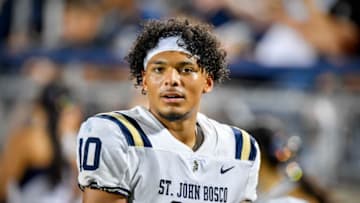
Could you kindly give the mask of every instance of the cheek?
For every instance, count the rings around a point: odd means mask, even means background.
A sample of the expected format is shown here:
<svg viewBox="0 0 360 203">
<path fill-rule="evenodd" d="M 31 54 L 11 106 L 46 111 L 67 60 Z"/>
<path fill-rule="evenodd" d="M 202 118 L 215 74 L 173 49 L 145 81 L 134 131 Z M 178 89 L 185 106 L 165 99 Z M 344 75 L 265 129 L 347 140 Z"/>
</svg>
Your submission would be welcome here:
<svg viewBox="0 0 360 203">
<path fill-rule="evenodd" d="M 155 97 L 154 98 L 158 95 L 161 88 L 161 84 L 158 79 L 158 81 L 151 79 L 150 79 L 144 87 L 146 91 L 149 98 Z"/>
<path fill-rule="evenodd" d="M 192 80 L 187 83 L 190 84 L 191 84 L 191 91 L 197 94 L 202 94 L 206 87 L 206 81 L 202 76 L 196 75 L 198 76 L 195 76 Z"/>
<path fill-rule="evenodd" d="M 152 89 L 154 89 L 154 87 L 156 87 L 159 82 L 159 79 L 154 77 L 155 76 L 150 75 L 145 77 L 144 76 L 144 80 L 143 82 L 144 88 L 148 91 Z"/>
<path fill-rule="evenodd" d="M 155 74 L 151 74 L 153 75 L 149 76 L 149 79 L 152 84 L 157 85 L 162 84 L 160 83 L 164 80 L 162 76 Z"/>
<path fill-rule="evenodd" d="M 194 97 L 199 98 L 201 97 L 204 92 L 205 87 L 204 84 L 205 83 L 200 82 L 196 82 L 196 83 L 192 81 L 193 82 L 189 82 L 188 85 L 192 85 L 188 88 L 188 90 Z"/>
</svg>

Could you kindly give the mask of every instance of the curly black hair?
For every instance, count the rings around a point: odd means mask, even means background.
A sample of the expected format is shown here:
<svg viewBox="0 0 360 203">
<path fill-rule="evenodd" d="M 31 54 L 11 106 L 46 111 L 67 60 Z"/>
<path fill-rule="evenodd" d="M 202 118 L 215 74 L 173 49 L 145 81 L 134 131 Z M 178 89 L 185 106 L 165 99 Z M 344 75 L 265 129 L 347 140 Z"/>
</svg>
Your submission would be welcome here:
<svg viewBox="0 0 360 203">
<path fill-rule="evenodd" d="M 212 77 L 214 81 L 219 83 L 228 78 L 229 72 L 228 66 L 225 60 L 226 52 L 220 46 L 220 42 L 211 32 L 213 26 L 203 23 L 195 23 L 183 18 L 173 18 L 165 20 L 149 20 L 143 24 L 143 30 L 139 35 L 134 43 L 134 45 L 125 59 L 130 64 L 131 79 L 136 79 L 135 85 L 140 86 L 142 85 L 142 73 L 144 69 L 143 63 L 148 51 L 156 46 L 159 40 L 159 39 L 174 36 L 180 36 L 185 44 L 178 44 L 187 50 L 192 54 L 199 57 L 198 61 L 198 65 L 206 71 Z"/>
</svg>

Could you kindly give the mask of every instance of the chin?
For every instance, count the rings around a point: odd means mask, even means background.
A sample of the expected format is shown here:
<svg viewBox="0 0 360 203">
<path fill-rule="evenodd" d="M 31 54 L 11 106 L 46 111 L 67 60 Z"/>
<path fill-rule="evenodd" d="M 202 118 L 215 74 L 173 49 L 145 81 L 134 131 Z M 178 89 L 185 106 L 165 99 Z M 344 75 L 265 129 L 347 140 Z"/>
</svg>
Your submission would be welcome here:
<svg viewBox="0 0 360 203">
<path fill-rule="evenodd" d="M 189 115 L 190 113 L 185 111 L 181 111 L 172 109 L 171 110 L 165 111 L 159 111 L 158 114 L 163 118 L 170 121 L 174 121 L 186 119 Z"/>
</svg>

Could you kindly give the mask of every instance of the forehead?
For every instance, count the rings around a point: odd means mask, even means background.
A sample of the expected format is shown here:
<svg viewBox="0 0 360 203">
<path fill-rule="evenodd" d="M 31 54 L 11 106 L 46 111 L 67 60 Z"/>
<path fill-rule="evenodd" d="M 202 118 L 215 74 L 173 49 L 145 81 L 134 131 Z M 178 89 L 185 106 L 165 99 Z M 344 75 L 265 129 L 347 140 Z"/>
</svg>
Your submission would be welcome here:
<svg viewBox="0 0 360 203">
<path fill-rule="evenodd" d="M 148 65 L 161 62 L 162 63 L 176 63 L 183 62 L 190 63 L 196 65 L 197 65 L 197 61 L 196 57 L 186 53 L 177 51 L 163 51 L 165 52 L 161 52 L 153 56 L 149 61 Z"/>
</svg>

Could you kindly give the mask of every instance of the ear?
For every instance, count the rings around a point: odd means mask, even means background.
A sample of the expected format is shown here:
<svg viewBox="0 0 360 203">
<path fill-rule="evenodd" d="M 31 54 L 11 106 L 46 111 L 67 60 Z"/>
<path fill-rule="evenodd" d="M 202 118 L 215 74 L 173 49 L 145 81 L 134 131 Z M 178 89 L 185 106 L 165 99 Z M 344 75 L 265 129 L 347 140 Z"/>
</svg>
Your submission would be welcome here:
<svg viewBox="0 0 360 203">
<path fill-rule="evenodd" d="M 205 85 L 203 91 L 203 93 L 206 93 L 211 92 L 214 86 L 214 81 L 212 77 L 208 75 L 207 76 L 205 80 Z"/>
</svg>

